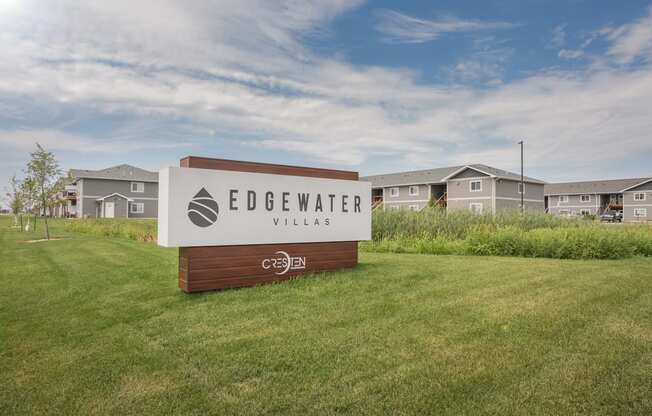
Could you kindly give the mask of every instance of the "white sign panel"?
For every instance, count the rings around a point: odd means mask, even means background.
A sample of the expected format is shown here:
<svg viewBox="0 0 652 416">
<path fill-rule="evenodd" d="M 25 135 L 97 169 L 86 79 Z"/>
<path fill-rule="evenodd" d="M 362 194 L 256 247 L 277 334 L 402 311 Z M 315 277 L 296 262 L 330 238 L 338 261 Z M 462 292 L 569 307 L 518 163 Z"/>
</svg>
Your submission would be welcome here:
<svg viewBox="0 0 652 416">
<path fill-rule="evenodd" d="M 177 247 L 349 241 L 371 240 L 371 186 L 369 182 L 218 170 L 170 167 L 159 171 L 158 244 L 167 247 Z"/>
</svg>

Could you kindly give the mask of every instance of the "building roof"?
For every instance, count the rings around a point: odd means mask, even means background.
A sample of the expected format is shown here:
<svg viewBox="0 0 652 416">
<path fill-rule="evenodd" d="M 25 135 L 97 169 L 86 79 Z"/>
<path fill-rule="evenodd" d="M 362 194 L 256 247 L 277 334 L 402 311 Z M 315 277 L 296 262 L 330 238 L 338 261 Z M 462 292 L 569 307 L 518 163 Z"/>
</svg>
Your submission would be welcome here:
<svg viewBox="0 0 652 416">
<path fill-rule="evenodd" d="M 626 189 L 650 180 L 652 178 L 633 178 L 629 179 L 603 180 L 594 181 L 555 183 L 546 184 L 544 188 L 544 195 L 585 194 L 616 194 L 621 192 Z"/>
<path fill-rule="evenodd" d="M 150 182 L 158 182 L 158 173 L 145 170 L 140 168 L 125 164 L 115 166 L 100 170 L 87 170 L 71 169 L 70 174 L 76 179 L 87 178 L 96 179 L 119 180 Z"/>
<path fill-rule="evenodd" d="M 462 171 L 467 168 L 470 168 L 493 177 L 511 180 L 520 181 L 520 174 L 498 169 L 493 167 L 481 164 L 474 164 L 470 165 L 466 165 L 404 172 L 369 176 L 361 177 L 360 180 L 371 182 L 374 188 L 391 186 L 423 184 L 441 183 L 451 176 Z M 524 181 L 530 183 L 536 183 L 543 184 L 544 182 L 537 179 L 525 176 Z"/>
</svg>

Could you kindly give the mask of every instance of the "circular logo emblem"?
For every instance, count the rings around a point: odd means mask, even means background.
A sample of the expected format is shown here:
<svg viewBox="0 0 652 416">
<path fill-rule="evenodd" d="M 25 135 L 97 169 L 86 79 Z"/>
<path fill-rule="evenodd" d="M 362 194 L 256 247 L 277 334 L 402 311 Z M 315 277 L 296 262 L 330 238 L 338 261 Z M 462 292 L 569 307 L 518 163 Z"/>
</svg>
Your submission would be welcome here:
<svg viewBox="0 0 652 416">
<path fill-rule="evenodd" d="M 208 227 L 216 222 L 219 210 L 217 202 L 212 197 L 203 187 L 193 198 L 188 207 L 187 215 L 191 222 L 197 226 L 202 227 Z"/>
</svg>

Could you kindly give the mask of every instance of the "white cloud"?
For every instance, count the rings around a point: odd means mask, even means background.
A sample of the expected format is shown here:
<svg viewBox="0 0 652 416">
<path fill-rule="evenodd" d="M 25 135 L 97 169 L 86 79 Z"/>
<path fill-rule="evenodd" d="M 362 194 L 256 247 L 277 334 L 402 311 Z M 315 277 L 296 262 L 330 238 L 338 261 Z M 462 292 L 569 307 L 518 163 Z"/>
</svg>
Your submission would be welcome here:
<svg viewBox="0 0 652 416">
<path fill-rule="evenodd" d="M 377 21 L 376 28 L 383 36 L 384 41 L 390 43 L 421 43 L 435 40 L 445 33 L 462 32 L 471 32 L 512 28 L 516 25 L 505 22 L 498 22 L 474 20 L 465 20 L 450 16 L 447 16 L 436 19 L 430 20 L 413 17 L 396 11 L 385 9 L 380 9 L 375 12 Z"/>
<path fill-rule="evenodd" d="M 248 146 L 285 151 L 315 160 L 356 166 L 382 156 L 405 161 L 405 168 L 434 166 L 452 163 L 480 162 L 514 170 L 518 162 L 514 142 L 524 137 L 528 145 L 528 166 L 543 169 L 553 163 L 565 166 L 565 175 L 586 174 L 586 168 L 578 164 L 579 155 L 594 166 L 608 165 L 630 155 L 651 150 L 652 68 L 648 65 L 634 70 L 608 65 L 569 72 L 539 72 L 518 81 L 500 82 L 495 71 L 471 68 L 470 74 L 485 72 L 489 89 L 455 85 L 424 84 L 411 70 L 354 65 L 335 59 L 314 55 L 305 45 L 306 37 L 322 34 L 331 19 L 357 5 L 348 1 L 284 3 L 280 6 L 267 1 L 235 1 L 229 2 L 101 2 L 29 6 L 12 18 L 0 21 L 0 49 L 6 51 L 0 64 L 0 105 L 4 97 L 19 96 L 45 107 L 90 109 L 96 114 L 127 114 L 145 121 L 152 118 L 189 123 L 199 130 L 237 133 Z M 31 146 L 37 139 L 53 149 L 100 152 L 112 152 L 112 141 L 61 133 L 55 128 L 26 128 L 33 131 L 0 131 L 0 147 Z M 453 20 L 447 30 L 480 30 L 479 22 L 461 25 Z M 132 141 L 142 149 L 175 144 L 161 139 L 150 142 Z M 632 28 L 628 27 L 612 38 L 615 47 Z M 427 35 L 427 24 L 421 26 L 425 37 L 442 34 L 441 27 Z M 19 121 L 27 118 L 17 113 L 11 116 Z"/>
<path fill-rule="evenodd" d="M 630 63 L 637 58 L 641 58 L 646 61 L 652 60 L 652 7 L 651 5 L 646 16 L 630 24 L 627 24 L 617 28 L 605 28 L 603 32 L 612 43 L 610 48 L 608 54 L 614 57 L 619 63 L 624 64 Z"/>
<path fill-rule="evenodd" d="M 562 48 L 566 43 L 566 36 L 565 29 L 568 24 L 562 24 L 557 26 L 552 30 L 551 41 L 552 46 L 559 48 Z"/>
<path fill-rule="evenodd" d="M 558 54 L 559 57 L 565 59 L 576 59 L 580 58 L 584 56 L 584 52 L 585 51 L 581 50 L 561 49 Z"/>
<path fill-rule="evenodd" d="M 123 142 L 117 142 L 113 140 L 105 141 L 100 141 L 96 138 L 94 138 L 66 133 L 58 130 L 46 129 L 36 129 L 32 130 L 16 130 L 12 131 L 0 130 L 0 145 L 7 150 L 30 152 L 36 148 L 36 143 L 40 144 L 49 151 L 62 151 L 78 153 L 97 153 L 101 154 L 110 153 L 116 154 L 123 153 L 128 153 L 140 150 L 149 149 L 182 148 L 191 146 L 191 143 L 158 143 L 133 141 Z"/>
</svg>

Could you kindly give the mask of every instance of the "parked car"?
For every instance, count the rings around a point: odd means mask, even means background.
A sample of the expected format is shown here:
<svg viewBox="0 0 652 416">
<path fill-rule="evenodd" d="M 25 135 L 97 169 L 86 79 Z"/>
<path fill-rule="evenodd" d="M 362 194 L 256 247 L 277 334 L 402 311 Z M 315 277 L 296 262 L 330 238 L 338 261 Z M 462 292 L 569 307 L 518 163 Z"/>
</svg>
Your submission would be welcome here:
<svg viewBox="0 0 652 416">
<path fill-rule="evenodd" d="M 623 211 L 617 210 L 608 210 L 603 213 L 600 218 L 602 222 L 622 222 L 623 220 Z"/>
</svg>

